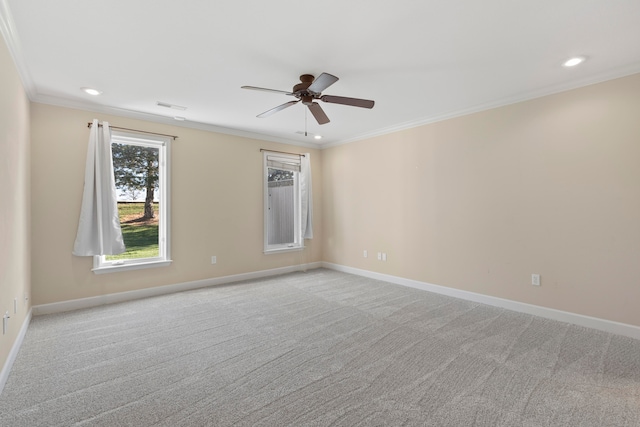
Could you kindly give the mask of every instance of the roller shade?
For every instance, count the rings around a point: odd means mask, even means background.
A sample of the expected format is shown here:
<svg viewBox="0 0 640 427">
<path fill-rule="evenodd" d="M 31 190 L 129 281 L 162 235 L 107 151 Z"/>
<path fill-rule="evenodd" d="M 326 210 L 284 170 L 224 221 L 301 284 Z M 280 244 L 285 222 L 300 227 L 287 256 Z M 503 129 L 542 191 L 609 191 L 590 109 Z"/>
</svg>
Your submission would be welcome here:
<svg viewBox="0 0 640 427">
<path fill-rule="evenodd" d="M 267 166 L 270 168 L 274 168 L 283 170 L 287 170 L 297 172 L 301 171 L 301 166 L 300 158 L 287 157 L 280 155 L 275 155 L 267 154 Z"/>
</svg>

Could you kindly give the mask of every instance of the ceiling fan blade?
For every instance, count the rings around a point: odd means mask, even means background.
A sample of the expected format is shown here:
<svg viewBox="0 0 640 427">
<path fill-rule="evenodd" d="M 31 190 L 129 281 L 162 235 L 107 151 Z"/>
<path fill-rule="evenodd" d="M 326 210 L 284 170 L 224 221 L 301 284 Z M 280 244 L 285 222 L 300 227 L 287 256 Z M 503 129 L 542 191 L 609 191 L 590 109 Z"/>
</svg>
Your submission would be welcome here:
<svg viewBox="0 0 640 427">
<path fill-rule="evenodd" d="M 330 74 L 323 72 L 321 75 L 314 79 L 313 83 L 307 88 L 308 91 L 317 94 L 319 94 L 327 88 L 339 80 L 339 78 Z"/>
<path fill-rule="evenodd" d="M 320 125 L 325 124 L 330 122 L 329 118 L 328 118 L 319 104 L 315 102 L 314 102 L 310 105 L 308 105 L 308 107 L 311 112 L 316 120 Z"/>
<path fill-rule="evenodd" d="M 264 112 L 256 116 L 259 118 L 262 118 L 267 117 L 275 113 L 291 106 L 294 105 L 300 101 L 298 100 L 296 101 L 290 101 L 286 103 L 280 105 Z"/>
<path fill-rule="evenodd" d="M 353 106 L 370 109 L 374 107 L 375 102 L 373 100 L 369 100 L 353 98 L 327 95 L 324 95 L 319 98 L 325 102 Z"/>
<path fill-rule="evenodd" d="M 253 90 L 270 92 L 279 93 L 287 95 L 293 95 L 293 93 L 285 91 L 278 90 L 251 86 L 241 86 L 242 89 L 248 89 Z"/>
</svg>

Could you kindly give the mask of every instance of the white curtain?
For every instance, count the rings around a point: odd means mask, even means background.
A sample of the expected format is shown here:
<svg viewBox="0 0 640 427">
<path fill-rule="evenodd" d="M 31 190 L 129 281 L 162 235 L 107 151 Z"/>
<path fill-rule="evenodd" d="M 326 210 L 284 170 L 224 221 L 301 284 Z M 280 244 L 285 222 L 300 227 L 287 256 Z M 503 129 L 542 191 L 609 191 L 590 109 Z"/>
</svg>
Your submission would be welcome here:
<svg viewBox="0 0 640 427">
<path fill-rule="evenodd" d="M 78 256 L 113 255 L 121 253 L 125 251 L 118 213 L 117 200 L 113 167 L 111 145 L 111 134 L 108 122 L 103 122 L 102 127 L 99 126 L 98 120 L 94 118 L 91 129 L 87 153 L 83 196 L 80 217 L 73 253 Z"/>
<path fill-rule="evenodd" d="M 308 239 L 313 239 L 313 213 L 312 190 L 312 183 L 310 159 L 310 154 L 305 152 L 305 156 L 301 156 L 301 166 L 300 177 L 302 221 L 301 225 L 303 238 Z"/>
</svg>

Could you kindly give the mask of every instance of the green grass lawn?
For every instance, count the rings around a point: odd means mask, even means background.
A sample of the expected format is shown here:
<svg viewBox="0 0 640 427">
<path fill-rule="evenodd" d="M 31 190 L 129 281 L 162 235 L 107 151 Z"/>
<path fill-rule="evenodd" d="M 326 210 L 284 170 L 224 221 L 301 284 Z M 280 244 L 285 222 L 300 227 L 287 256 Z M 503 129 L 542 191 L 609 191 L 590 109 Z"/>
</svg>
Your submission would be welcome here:
<svg viewBox="0 0 640 427">
<path fill-rule="evenodd" d="M 139 223 L 134 220 L 142 217 L 144 210 L 144 203 L 118 203 L 119 214 L 126 251 L 122 254 L 105 257 L 108 260 L 115 260 L 156 257 L 159 255 L 158 236 L 158 232 L 159 228 L 157 224 Z M 154 209 L 157 215 L 158 204 L 154 204 Z"/>
</svg>

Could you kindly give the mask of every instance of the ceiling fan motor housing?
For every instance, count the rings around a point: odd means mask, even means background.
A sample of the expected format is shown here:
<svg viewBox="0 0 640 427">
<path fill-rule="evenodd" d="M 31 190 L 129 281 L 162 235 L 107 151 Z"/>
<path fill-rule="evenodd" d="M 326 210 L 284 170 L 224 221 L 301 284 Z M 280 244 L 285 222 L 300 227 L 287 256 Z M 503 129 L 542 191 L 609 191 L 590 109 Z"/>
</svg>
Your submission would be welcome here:
<svg viewBox="0 0 640 427">
<path fill-rule="evenodd" d="M 301 83 L 296 84 L 293 88 L 293 92 L 295 96 L 301 99 L 302 103 L 306 105 L 311 105 L 313 101 L 314 97 L 307 91 L 308 87 L 312 84 L 315 78 L 313 75 L 307 74 L 302 74 L 300 78 Z"/>
</svg>

